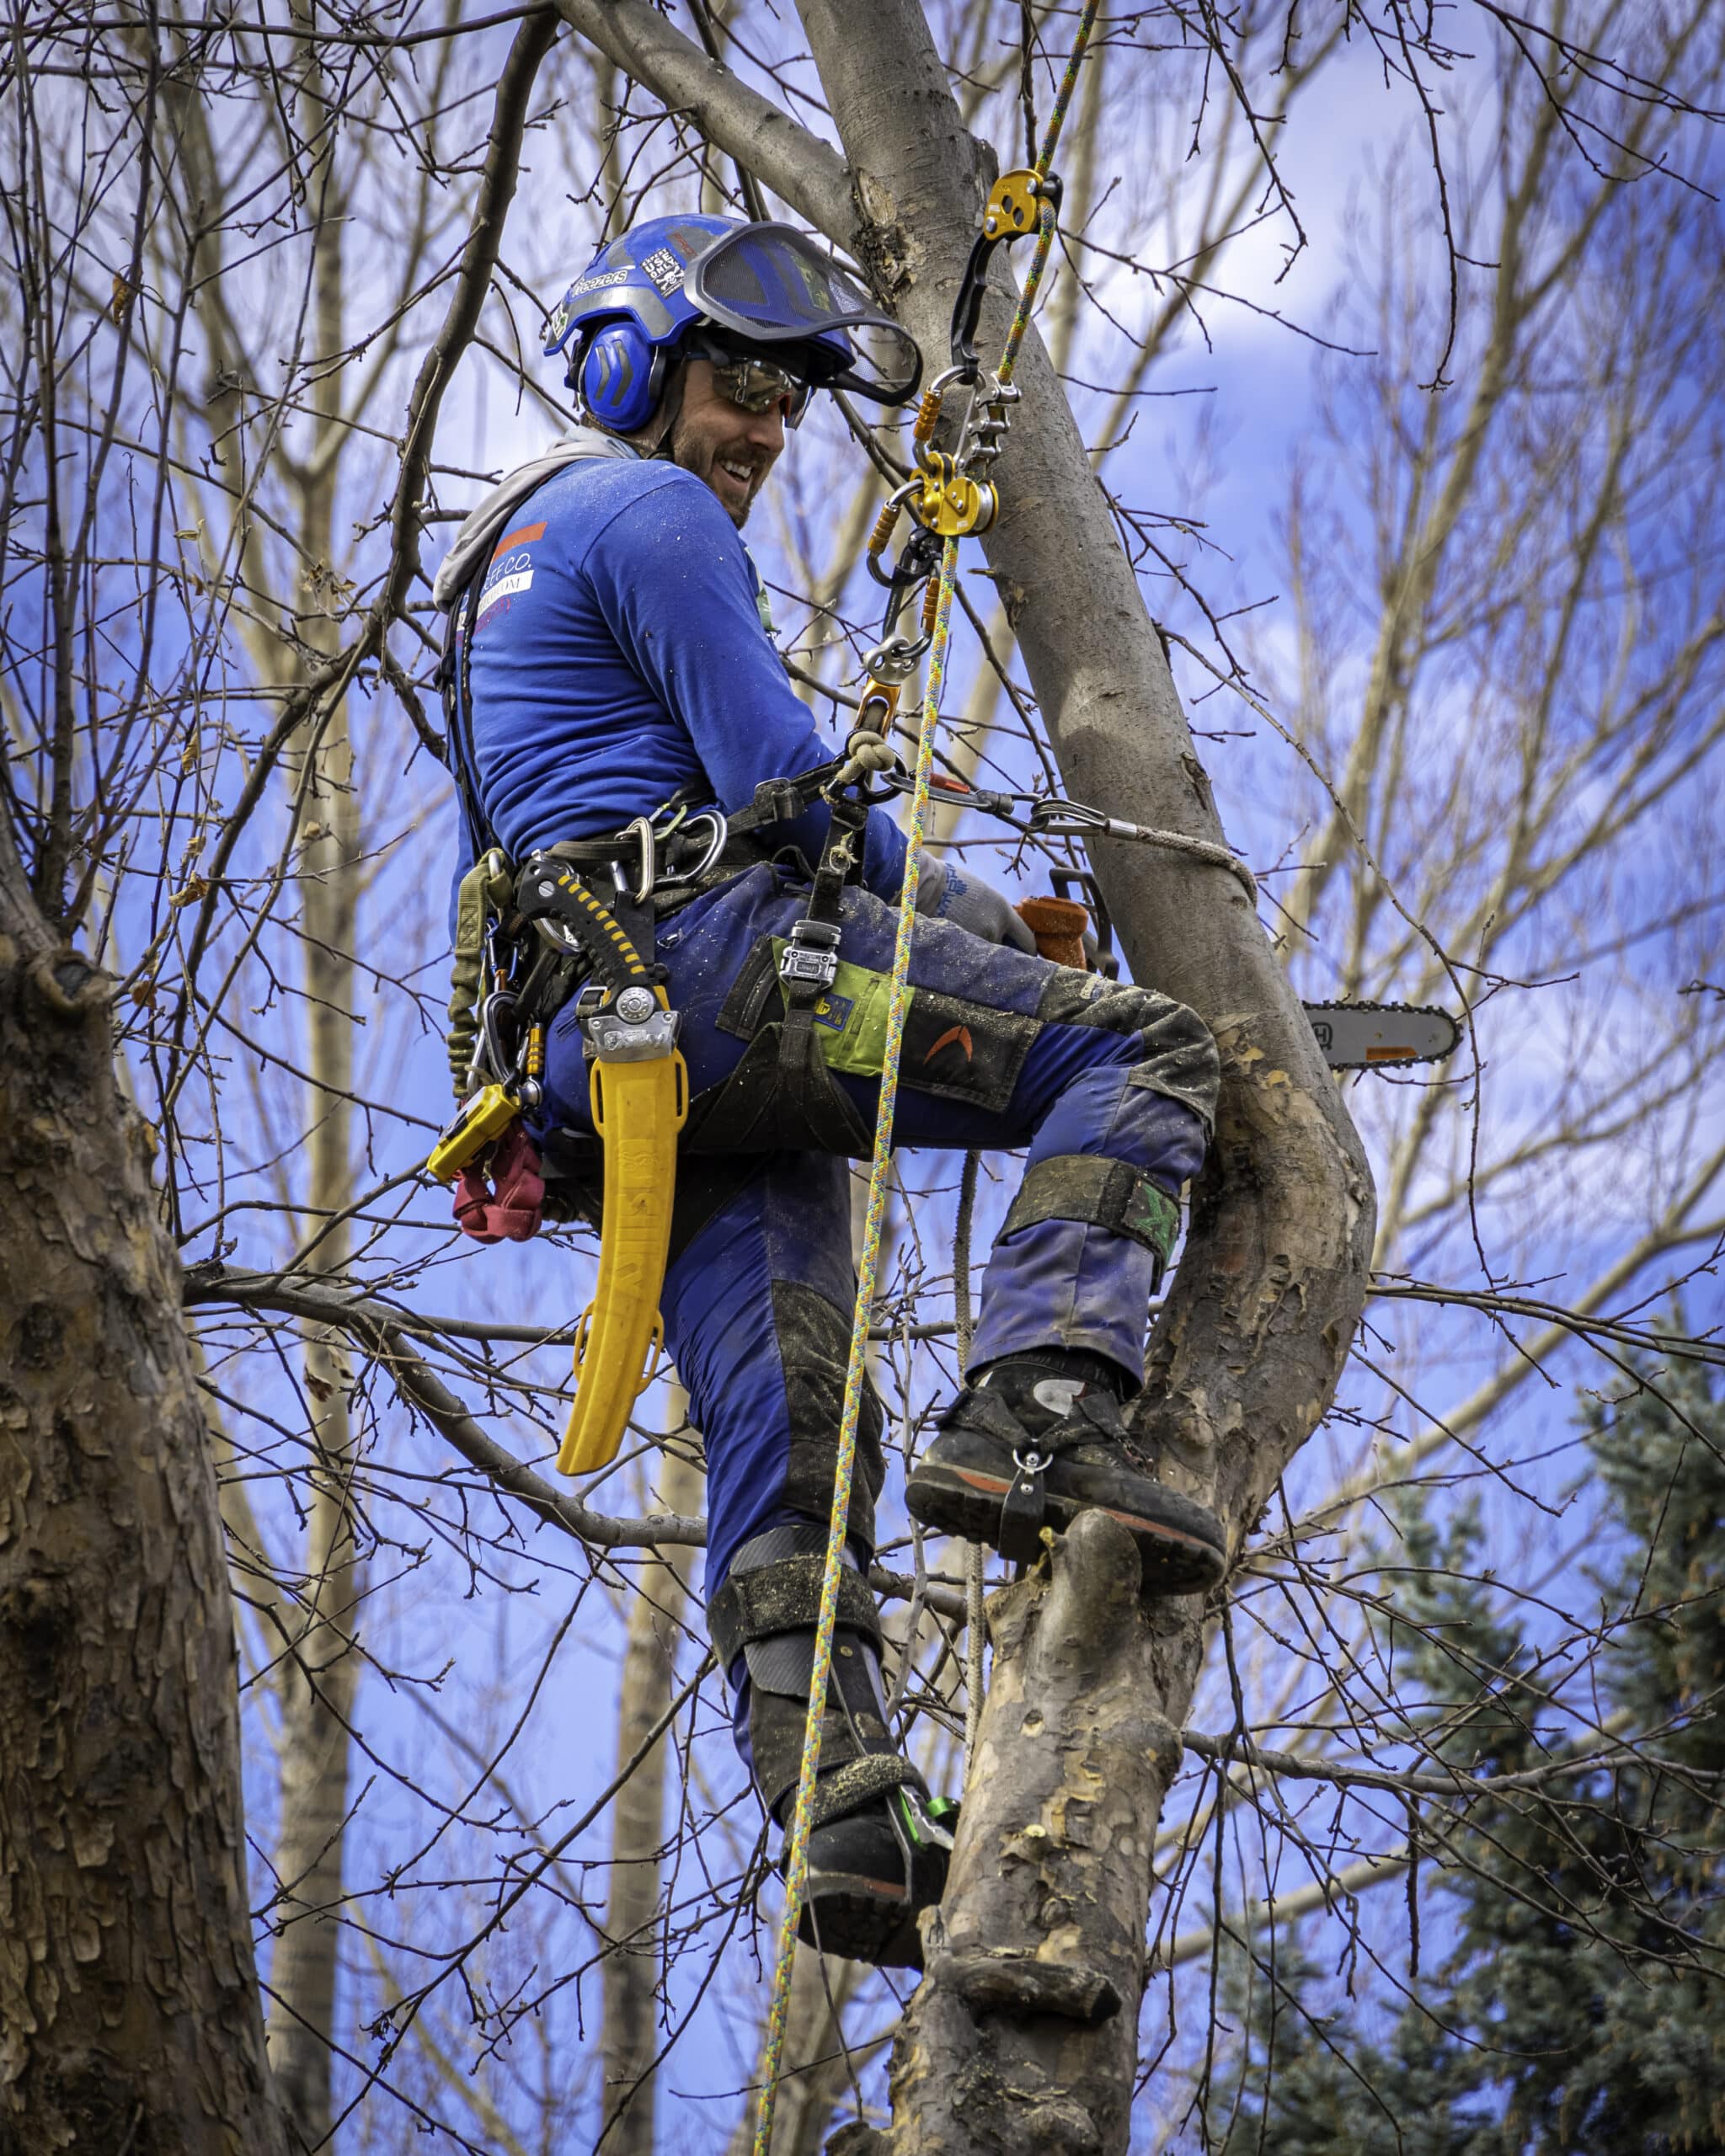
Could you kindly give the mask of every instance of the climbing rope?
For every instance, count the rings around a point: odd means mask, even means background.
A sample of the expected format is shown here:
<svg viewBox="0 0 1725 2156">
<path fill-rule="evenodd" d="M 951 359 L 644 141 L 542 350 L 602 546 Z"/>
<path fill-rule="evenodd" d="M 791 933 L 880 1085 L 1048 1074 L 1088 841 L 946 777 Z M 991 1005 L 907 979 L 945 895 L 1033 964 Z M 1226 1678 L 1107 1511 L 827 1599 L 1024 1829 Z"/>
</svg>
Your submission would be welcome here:
<svg viewBox="0 0 1725 2156">
<path fill-rule="evenodd" d="M 957 569 L 959 533 L 944 535 L 937 574 L 927 671 L 910 807 L 905 860 L 893 960 L 868 1193 L 862 1246 L 800 1769 L 787 1846 L 784 1897 L 754 2143 L 754 2156 L 769 2156 L 798 1927 L 807 1888 L 808 1851 L 853 1477 L 855 1451 L 887 1194 L 901 1048 L 911 1000 L 908 971 L 932 776 L 934 744 L 943 687 Z M 1056 202 L 1043 199 L 1035 253 L 1012 323 L 998 379 L 1009 382 L 1053 241 Z M 1047 180 L 1099 1 L 1087 0 L 1035 170 L 1039 182 Z"/>
</svg>

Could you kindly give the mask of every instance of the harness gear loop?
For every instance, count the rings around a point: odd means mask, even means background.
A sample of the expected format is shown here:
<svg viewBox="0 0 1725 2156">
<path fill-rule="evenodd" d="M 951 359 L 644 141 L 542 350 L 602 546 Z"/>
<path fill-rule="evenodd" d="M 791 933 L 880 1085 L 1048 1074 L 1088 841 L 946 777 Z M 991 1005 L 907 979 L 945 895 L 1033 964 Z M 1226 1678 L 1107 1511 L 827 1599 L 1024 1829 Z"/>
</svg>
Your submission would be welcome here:
<svg viewBox="0 0 1725 2156">
<path fill-rule="evenodd" d="M 784 1903 L 754 2143 L 754 2156 L 769 2156 L 799 1917 L 807 1887 L 808 1854 L 841 1575 L 843 1563 L 869 1326 L 878 1274 L 901 1049 L 910 1004 L 909 963 L 932 777 L 934 742 L 943 685 L 959 542 L 955 535 L 944 536 L 917 747 L 865 1220 L 857 1271 L 857 1283 L 801 1763 L 786 1851 Z M 1045 183 L 1100 1 L 1086 0 L 1035 172 Z M 1007 382 L 1053 237 L 1055 206 L 1039 187 L 1043 200 L 1038 248 L 998 379 Z"/>
<path fill-rule="evenodd" d="M 488 848 L 462 879 L 457 889 L 456 931 L 448 1011 L 451 1028 L 446 1035 L 451 1076 L 457 1100 L 472 1091 L 472 1068 L 479 1038 L 478 1010 L 485 969 L 487 919 L 508 904 L 513 885 L 507 858 L 499 847 Z"/>
</svg>

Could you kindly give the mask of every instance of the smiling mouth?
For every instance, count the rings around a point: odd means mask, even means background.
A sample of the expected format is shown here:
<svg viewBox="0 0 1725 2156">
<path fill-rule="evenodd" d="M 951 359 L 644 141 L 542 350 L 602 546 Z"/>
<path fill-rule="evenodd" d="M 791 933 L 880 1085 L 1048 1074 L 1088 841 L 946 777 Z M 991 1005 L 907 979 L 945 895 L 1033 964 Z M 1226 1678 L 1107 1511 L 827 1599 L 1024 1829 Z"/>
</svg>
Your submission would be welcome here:
<svg viewBox="0 0 1725 2156">
<path fill-rule="evenodd" d="M 717 467 L 740 486 L 746 489 L 753 485 L 756 472 L 752 463 L 740 463 L 727 460 L 720 460 Z"/>
</svg>

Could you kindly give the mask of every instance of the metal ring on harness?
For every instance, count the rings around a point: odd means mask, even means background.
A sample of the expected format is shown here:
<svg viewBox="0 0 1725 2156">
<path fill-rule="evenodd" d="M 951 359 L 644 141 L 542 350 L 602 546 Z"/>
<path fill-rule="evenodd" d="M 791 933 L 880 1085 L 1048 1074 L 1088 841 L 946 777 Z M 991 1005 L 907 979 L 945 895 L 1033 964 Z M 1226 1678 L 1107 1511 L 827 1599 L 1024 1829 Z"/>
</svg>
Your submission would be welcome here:
<svg viewBox="0 0 1725 2156">
<path fill-rule="evenodd" d="M 644 814 L 631 820 L 612 841 L 618 850 L 611 868 L 617 893 L 637 908 L 644 907 L 655 889 L 656 873 L 655 836 L 650 819 Z M 635 840 L 639 851 L 640 885 L 632 891 L 628 886 L 622 856 L 631 837 Z"/>
<path fill-rule="evenodd" d="M 665 868 L 658 877 L 658 889 L 671 889 L 697 882 L 716 865 L 728 842 L 729 833 L 729 821 L 717 808 L 702 812 L 673 828 L 680 839 L 686 841 L 697 827 L 705 823 L 711 827 L 711 837 L 699 860 L 692 867 L 675 871 Z M 670 832 L 660 835 L 661 841 L 673 835 Z"/>
</svg>

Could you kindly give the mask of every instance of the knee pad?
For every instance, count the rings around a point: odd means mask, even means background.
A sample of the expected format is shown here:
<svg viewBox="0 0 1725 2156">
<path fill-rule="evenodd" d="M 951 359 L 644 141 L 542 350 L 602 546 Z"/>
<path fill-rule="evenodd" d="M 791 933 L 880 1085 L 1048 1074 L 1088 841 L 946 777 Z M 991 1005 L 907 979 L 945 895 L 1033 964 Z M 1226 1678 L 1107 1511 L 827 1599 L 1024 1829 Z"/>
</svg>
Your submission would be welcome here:
<svg viewBox="0 0 1725 2156">
<path fill-rule="evenodd" d="M 1150 1175 L 1127 1162 L 1097 1155 L 1060 1155 L 1034 1161 L 1027 1170 L 1020 1188 L 1009 1209 L 998 1240 L 1004 1244 L 1017 1231 L 1051 1220 L 1071 1221 L 1122 1235 L 1149 1251 L 1156 1261 L 1151 1294 L 1160 1284 L 1180 1230 L 1180 1206 Z"/>
</svg>

